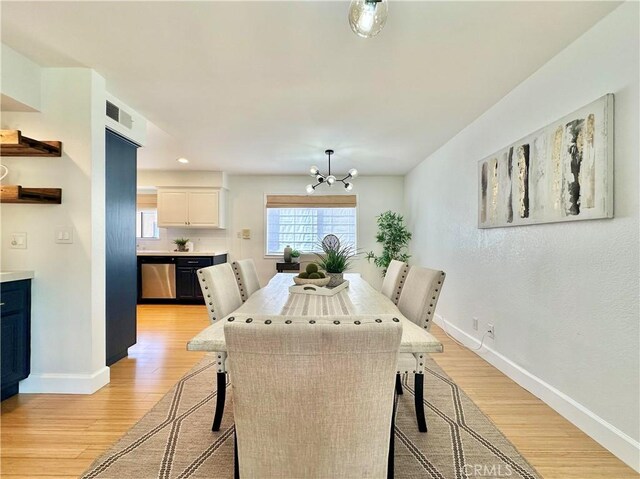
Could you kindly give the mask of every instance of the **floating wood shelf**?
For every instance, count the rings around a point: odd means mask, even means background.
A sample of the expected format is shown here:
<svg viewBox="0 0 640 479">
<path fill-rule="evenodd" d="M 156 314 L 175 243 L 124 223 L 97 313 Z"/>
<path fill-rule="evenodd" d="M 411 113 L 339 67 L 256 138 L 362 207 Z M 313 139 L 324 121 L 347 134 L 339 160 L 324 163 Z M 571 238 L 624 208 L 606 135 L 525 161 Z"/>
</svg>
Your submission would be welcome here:
<svg viewBox="0 0 640 479">
<path fill-rule="evenodd" d="M 61 204 L 62 200 L 62 190 L 59 188 L 24 188 L 19 185 L 14 185 L 8 186 L 2 185 L 0 189 L 0 203 L 44 204 Z"/>
<path fill-rule="evenodd" d="M 41 141 L 22 136 L 21 130 L 0 130 L 0 156 L 25 157 L 60 157 L 62 153 L 62 143 L 59 141 Z"/>
</svg>

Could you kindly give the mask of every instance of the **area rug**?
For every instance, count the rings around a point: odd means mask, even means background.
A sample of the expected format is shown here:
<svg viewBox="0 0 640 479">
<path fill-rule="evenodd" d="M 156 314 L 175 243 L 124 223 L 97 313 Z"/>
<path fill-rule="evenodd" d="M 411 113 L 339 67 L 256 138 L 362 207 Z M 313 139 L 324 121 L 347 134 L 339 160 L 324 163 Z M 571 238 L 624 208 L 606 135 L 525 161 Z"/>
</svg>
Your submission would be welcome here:
<svg viewBox="0 0 640 479">
<path fill-rule="evenodd" d="M 219 432 L 211 432 L 211 425 L 215 403 L 215 370 L 212 356 L 207 356 L 178 382 L 114 447 L 94 462 L 81 478 L 140 479 L 233 478 L 233 401 L 231 387 L 227 385 L 227 395 L 223 421 Z M 424 383 L 425 409 L 429 429 L 427 433 L 419 433 L 415 418 L 413 380 L 412 375 L 403 379 L 405 394 L 398 396 L 395 436 L 395 478 L 422 479 L 510 478 L 536 479 L 540 477 L 493 424 L 439 367 L 429 358 Z"/>
</svg>

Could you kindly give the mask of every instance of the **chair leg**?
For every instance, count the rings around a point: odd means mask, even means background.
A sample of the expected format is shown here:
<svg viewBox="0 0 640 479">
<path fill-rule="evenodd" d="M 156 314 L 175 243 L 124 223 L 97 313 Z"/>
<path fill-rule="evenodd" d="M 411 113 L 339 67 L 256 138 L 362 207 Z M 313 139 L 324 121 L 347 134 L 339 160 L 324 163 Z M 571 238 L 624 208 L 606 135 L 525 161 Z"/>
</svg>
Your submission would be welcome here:
<svg viewBox="0 0 640 479">
<path fill-rule="evenodd" d="M 424 390 L 424 375 L 422 374 L 415 373 L 415 403 L 416 417 L 418 425 L 419 432 L 427 432 L 427 426 L 424 411 L 423 388 Z"/>
<path fill-rule="evenodd" d="M 217 395 L 216 408 L 212 427 L 212 431 L 219 431 L 223 415 L 226 395 L 226 373 L 222 372 L 217 372 Z"/>
<path fill-rule="evenodd" d="M 396 385 L 395 383 L 396 394 L 401 395 L 403 394 L 403 391 L 401 377 L 400 373 L 397 373 L 396 376 Z"/>
<path fill-rule="evenodd" d="M 390 441 L 388 462 L 387 479 L 393 479 L 394 475 L 394 454 L 395 446 L 394 448 L 395 428 L 396 404 L 396 395 L 394 394 L 393 410 L 392 411 L 391 428 Z"/>
<path fill-rule="evenodd" d="M 239 467 L 238 448 L 237 441 L 237 433 L 234 425 L 234 479 L 238 479 L 240 478 Z"/>
</svg>

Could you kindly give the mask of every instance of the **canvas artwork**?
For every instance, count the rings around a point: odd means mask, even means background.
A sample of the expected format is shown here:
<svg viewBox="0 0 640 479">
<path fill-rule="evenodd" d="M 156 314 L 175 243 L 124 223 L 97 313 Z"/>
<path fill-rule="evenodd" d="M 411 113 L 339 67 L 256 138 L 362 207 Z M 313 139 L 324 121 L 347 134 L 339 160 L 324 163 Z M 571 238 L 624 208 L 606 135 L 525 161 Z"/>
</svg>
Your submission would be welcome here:
<svg viewBox="0 0 640 479">
<path fill-rule="evenodd" d="M 478 228 L 491 228 L 543 223 L 613 217 L 613 94 L 607 94 L 594 102 L 516 142 L 479 162 Z"/>
</svg>

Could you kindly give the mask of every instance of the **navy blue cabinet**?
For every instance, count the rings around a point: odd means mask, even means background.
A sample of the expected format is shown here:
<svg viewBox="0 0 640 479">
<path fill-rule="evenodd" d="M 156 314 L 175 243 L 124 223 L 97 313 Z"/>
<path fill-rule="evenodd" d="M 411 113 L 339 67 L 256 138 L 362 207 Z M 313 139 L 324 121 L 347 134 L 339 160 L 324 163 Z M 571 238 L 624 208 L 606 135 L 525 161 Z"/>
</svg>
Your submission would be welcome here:
<svg viewBox="0 0 640 479">
<path fill-rule="evenodd" d="M 1 304 L 0 309 L 1 341 L 0 347 L 1 361 L 0 375 L 1 379 L 1 399 L 3 400 L 20 392 L 18 382 L 28 377 L 30 373 L 30 351 L 31 323 L 30 319 L 31 299 L 31 280 L 21 280 L 1 284 Z"/>
</svg>

